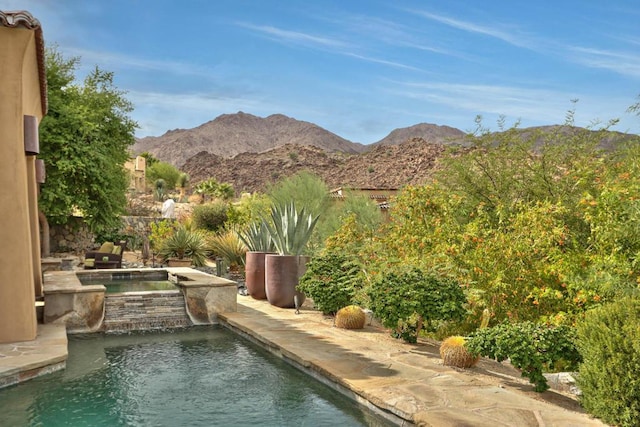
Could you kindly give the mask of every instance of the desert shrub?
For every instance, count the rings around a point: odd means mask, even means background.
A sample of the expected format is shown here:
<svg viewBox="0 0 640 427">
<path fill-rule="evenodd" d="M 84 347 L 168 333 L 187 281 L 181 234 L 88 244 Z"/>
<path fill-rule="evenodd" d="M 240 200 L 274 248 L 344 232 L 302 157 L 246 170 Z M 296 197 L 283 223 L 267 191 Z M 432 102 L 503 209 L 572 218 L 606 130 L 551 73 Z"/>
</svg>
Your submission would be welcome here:
<svg viewBox="0 0 640 427">
<path fill-rule="evenodd" d="M 340 309 L 354 303 L 354 297 L 362 284 L 361 270 L 358 265 L 345 256 L 337 253 L 328 253 L 312 258 L 307 266 L 307 270 L 301 278 L 297 289 L 313 299 L 316 308 L 326 314 L 334 314 Z"/>
<path fill-rule="evenodd" d="M 218 232 L 223 226 L 227 220 L 227 214 L 228 206 L 226 202 L 218 201 L 196 206 L 193 211 L 192 217 L 196 228 L 203 229 L 213 232 Z"/>
<path fill-rule="evenodd" d="M 464 304 L 466 299 L 461 287 L 453 280 L 431 274 L 426 274 L 419 269 L 414 268 L 409 271 L 402 273 L 391 272 L 381 276 L 378 280 L 371 284 L 367 292 L 371 302 L 371 309 L 381 320 L 384 326 L 393 329 L 396 335 L 408 342 L 416 342 L 421 330 L 434 331 L 436 326 L 435 321 L 461 320 L 465 314 Z"/>
<path fill-rule="evenodd" d="M 166 189 L 170 190 L 174 189 L 177 182 L 180 176 L 181 172 L 171 164 L 162 161 L 158 161 L 147 167 L 146 173 L 146 177 L 147 181 L 154 182 L 160 179 L 164 180 L 166 183 Z"/>
<path fill-rule="evenodd" d="M 214 256 L 219 256 L 228 264 L 232 270 L 238 268 L 242 265 L 244 265 L 245 255 L 247 249 L 239 237 L 237 232 L 234 230 L 228 230 L 222 233 L 208 236 L 207 241 L 207 247 L 210 253 Z"/>
<path fill-rule="evenodd" d="M 225 228 L 237 227 L 241 229 L 249 226 L 253 223 L 258 222 L 264 217 L 269 214 L 272 203 L 270 199 L 266 195 L 258 193 L 248 194 L 250 193 L 243 193 L 239 200 L 229 205 L 227 213 L 228 220 L 225 224 Z"/>
<path fill-rule="evenodd" d="M 331 238 L 342 231 L 346 222 L 352 221 L 354 231 L 363 234 L 372 234 L 379 227 L 382 222 L 382 215 L 379 207 L 375 202 L 365 195 L 348 190 L 344 191 L 345 196 L 344 200 L 338 202 L 334 202 L 323 216 L 318 224 L 315 245 L 319 247 L 326 246 Z"/>
<path fill-rule="evenodd" d="M 528 322 L 504 323 L 490 328 L 482 328 L 471 334 L 466 344 L 467 348 L 472 354 L 485 356 L 501 362 L 509 358 L 512 365 L 522 371 L 522 376 L 529 379 L 535 387 L 535 391 L 542 392 L 549 388 L 546 379 L 543 375 L 543 371 L 555 371 L 560 366 L 564 369 L 575 370 L 581 358 L 576 346 L 575 331 L 568 326 L 560 326 L 556 327 Z"/>
<path fill-rule="evenodd" d="M 150 224 L 150 233 L 149 240 L 151 248 L 156 251 L 159 251 L 165 239 L 172 235 L 175 229 L 175 223 L 173 220 L 165 219 Z"/>
<path fill-rule="evenodd" d="M 524 132 L 514 129 L 501 135 L 487 134 L 472 143 L 472 148 L 459 149 L 452 155 L 442 159 L 442 168 L 434 181 L 424 186 L 406 186 L 395 200 L 386 232 L 369 241 L 380 251 L 362 251 L 368 255 L 366 269 L 374 275 L 406 263 L 427 270 L 435 270 L 455 278 L 468 291 L 469 307 L 468 326 L 477 323 L 483 310 L 488 307 L 493 315 L 491 324 L 509 321 L 557 322 L 560 318 L 571 322 L 592 307 L 629 293 L 637 286 L 636 279 L 640 270 L 640 164 L 637 159 L 640 154 L 638 138 L 627 148 L 618 143 L 616 151 L 601 152 L 598 147 L 605 134 L 561 126 L 545 134 Z M 466 335 L 463 328 L 457 334 Z"/>
<path fill-rule="evenodd" d="M 172 258 L 183 259 L 190 259 L 193 265 L 197 267 L 204 266 L 206 261 L 207 251 L 205 239 L 205 234 L 200 230 L 192 230 L 180 224 L 175 227 L 172 233 L 163 240 L 159 251 L 159 254 L 165 261 Z"/>
<path fill-rule="evenodd" d="M 299 209 L 303 208 L 309 213 L 315 216 L 322 214 L 326 211 L 330 203 L 329 195 L 329 189 L 322 179 L 315 175 L 307 171 L 303 171 L 286 178 L 268 187 L 266 192 L 273 202 L 275 204 L 283 206 L 293 202 Z"/>
<path fill-rule="evenodd" d="M 578 384 L 582 392 L 581 403 L 587 411 L 609 424 L 624 426 L 636 426 L 640 424 L 640 300 L 636 298 L 625 298 L 620 300 L 594 309 L 587 312 L 583 321 L 579 322 L 577 327 L 578 345 L 584 360 L 579 369 Z"/>
</svg>

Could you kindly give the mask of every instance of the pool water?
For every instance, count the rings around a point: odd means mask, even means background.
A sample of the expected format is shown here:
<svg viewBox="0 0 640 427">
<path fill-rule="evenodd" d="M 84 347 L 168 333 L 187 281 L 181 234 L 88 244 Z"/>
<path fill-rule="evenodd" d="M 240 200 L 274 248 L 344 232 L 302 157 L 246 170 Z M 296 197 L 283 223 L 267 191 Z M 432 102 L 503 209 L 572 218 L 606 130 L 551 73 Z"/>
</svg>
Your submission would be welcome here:
<svg viewBox="0 0 640 427">
<path fill-rule="evenodd" d="M 106 293 L 140 292 L 147 291 L 174 290 L 178 290 L 174 283 L 168 280 L 137 280 L 125 279 L 103 280 L 88 280 L 84 279 L 80 282 L 84 285 L 104 285 L 106 288 Z"/>
<path fill-rule="evenodd" d="M 367 411 L 339 393 L 292 367 L 278 358 L 220 326 L 212 326 L 167 332 L 112 335 L 95 334 L 70 337 L 67 369 L 0 390 L 0 425 L 15 426 L 342 426 L 387 426 L 391 424 Z"/>
</svg>

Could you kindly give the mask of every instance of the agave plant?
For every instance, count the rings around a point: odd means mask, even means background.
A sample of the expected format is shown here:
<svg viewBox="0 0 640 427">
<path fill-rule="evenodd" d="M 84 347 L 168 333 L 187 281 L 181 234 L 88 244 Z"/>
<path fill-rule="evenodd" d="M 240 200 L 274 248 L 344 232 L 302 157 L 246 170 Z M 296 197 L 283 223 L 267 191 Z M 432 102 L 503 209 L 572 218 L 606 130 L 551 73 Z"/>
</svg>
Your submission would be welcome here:
<svg viewBox="0 0 640 427">
<path fill-rule="evenodd" d="M 271 213 L 271 223 L 263 219 L 264 226 L 268 229 L 276 249 L 280 255 L 301 255 L 310 238 L 319 216 L 308 215 L 303 207 L 298 213 L 294 203 L 290 203 L 285 206 L 277 204 L 272 206 Z"/>
<path fill-rule="evenodd" d="M 244 264 L 244 258 L 246 249 L 237 232 L 233 230 L 229 230 L 220 234 L 214 235 L 208 239 L 208 246 L 211 252 L 223 258 L 232 268 Z"/>
<path fill-rule="evenodd" d="M 207 253 L 204 234 L 200 231 L 196 230 L 191 230 L 181 224 L 176 229 L 173 234 L 164 239 L 160 249 L 159 254 L 163 259 L 167 260 L 171 258 L 184 259 L 191 259 L 194 266 L 204 266 Z"/>
<path fill-rule="evenodd" d="M 264 221 L 252 223 L 247 229 L 237 232 L 238 236 L 248 249 L 249 251 L 260 252 L 275 252 L 275 246 L 267 225 Z"/>
</svg>

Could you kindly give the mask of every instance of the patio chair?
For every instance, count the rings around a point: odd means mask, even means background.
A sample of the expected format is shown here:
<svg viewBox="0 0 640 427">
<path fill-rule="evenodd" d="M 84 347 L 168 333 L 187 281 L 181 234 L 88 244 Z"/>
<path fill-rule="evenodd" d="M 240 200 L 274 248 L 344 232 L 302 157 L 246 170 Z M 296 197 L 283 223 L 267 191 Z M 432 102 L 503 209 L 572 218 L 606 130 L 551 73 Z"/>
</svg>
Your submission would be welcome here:
<svg viewBox="0 0 640 427">
<path fill-rule="evenodd" d="M 126 248 L 126 241 L 123 240 L 115 244 L 112 242 L 106 242 L 102 244 L 100 248 L 94 251 L 90 251 L 85 254 L 84 269 L 122 268 L 122 260 L 123 254 Z"/>
</svg>

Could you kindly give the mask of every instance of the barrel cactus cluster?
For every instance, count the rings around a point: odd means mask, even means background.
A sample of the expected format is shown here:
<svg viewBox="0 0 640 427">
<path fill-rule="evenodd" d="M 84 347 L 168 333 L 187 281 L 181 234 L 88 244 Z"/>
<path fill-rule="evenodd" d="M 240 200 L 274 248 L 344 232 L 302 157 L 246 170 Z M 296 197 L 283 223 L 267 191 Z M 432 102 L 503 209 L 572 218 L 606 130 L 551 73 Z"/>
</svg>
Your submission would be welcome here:
<svg viewBox="0 0 640 427">
<path fill-rule="evenodd" d="M 463 336 L 452 336 L 443 341 L 440 348 L 440 354 L 444 365 L 462 368 L 469 368 L 475 365 L 479 359 L 479 357 L 475 356 L 468 351 L 465 346 L 466 340 Z"/>
<path fill-rule="evenodd" d="M 339 328 L 348 329 L 360 329 L 364 328 L 366 317 L 365 313 L 359 306 L 353 305 L 349 305 L 337 311 L 335 318 L 335 326 Z"/>
</svg>

